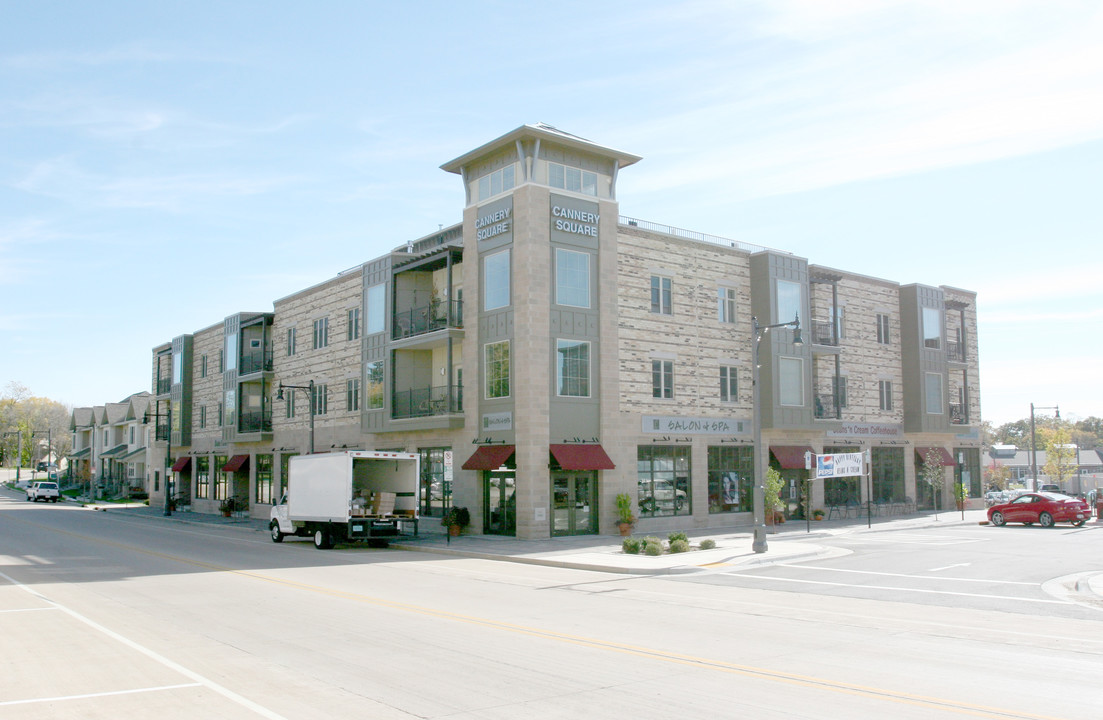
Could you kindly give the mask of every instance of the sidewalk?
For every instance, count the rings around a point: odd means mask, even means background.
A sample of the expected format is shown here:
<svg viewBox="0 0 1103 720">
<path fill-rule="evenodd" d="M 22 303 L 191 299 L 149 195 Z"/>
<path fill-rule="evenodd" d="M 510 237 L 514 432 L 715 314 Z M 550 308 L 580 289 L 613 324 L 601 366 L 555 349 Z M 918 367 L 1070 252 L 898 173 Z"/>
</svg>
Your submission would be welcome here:
<svg viewBox="0 0 1103 720">
<path fill-rule="evenodd" d="M 966 510 L 963 521 L 961 512 L 920 512 L 904 516 L 874 517 L 868 528 L 866 517 L 816 521 L 791 521 L 767 530 L 767 553 L 755 553 L 752 549 L 753 534 L 751 526 L 741 526 L 688 533 L 692 548 L 707 537 L 715 541 L 716 548 L 662 556 L 632 555 L 622 552 L 620 536 L 586 535 L 530 540 L 502 536 L 471 534 L 449 539 L 435 518 L 424 518 L 420 524 L 420 537 L 404 537 L 391 543 L 391 549 L 606 572 L 647 575 L 690 573 L 734 565 L 749 566 L 838 555 L 845 552 L 816 542 L 825 538 L 852 533 L 883 532 L 977 524 L 985 519 L 985 510 Z M 131 515 L 158 521 L 230 526 L 268 535 L 268 520 L 255 518 L 225 518 L 219 515 L 179 511 L 166 518 L 162 508 L 138 505 L 99 504 L 94 510 Z M 665 541 L 667 533 L 654 533 Z M 634 535 L 641 537 L 648 533 L 639 532 Z"/>
</svg>

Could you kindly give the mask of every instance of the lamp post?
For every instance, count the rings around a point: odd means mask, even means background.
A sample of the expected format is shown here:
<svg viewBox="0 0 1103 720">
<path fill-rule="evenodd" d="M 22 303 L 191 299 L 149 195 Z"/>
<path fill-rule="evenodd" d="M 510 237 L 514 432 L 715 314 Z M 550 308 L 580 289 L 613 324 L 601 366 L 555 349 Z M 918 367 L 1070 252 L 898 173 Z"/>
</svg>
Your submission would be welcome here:
<svg viewBox="0 0 1103 720">
<path fill-rule="evenodd" d="M 752 548 L 755 553 L 763 553 L 767 551 L 765 520 L 765 466 L 761 452 L 762 434 L 761 430 L 762 420 L 759 379 L 759 348 L 761 339 L 768 330 L 781 327 L 794 327 L 793 344 L 798 346 L 803 344 L 800 332 L 799 314 L 791 321 L 762 326 L 754 315 L 751 320 L 753 348 L 752 379 L 754 477 L 755 485 L 753 495 L 754 532 Z"/>
<path fill-rule="evenodd" d="M 281 382 L 278 388 L 277 400 L 284 400 L 284 389 L 297 389 L 307 391 L 309 399 L 309 442 L 310 454 L 314 454 L 315 443 L 314 394 L 315 382 L 311 379 L 307 385 L 302 386 L 290 385 L 286 385 Z"/>
<path fill-rule="evenodd" d="M 1038 472 L 1037 467 L 1036 444 L 1035 410 L 1055 410 L 1055 415 L 1056 419 L 1060 419 L 1059 406 L 1041 407 L 1037 407 L 1032 403 L 1030 404 L 1031 412 L 1030 416 L 1031 438 L 1031 451 L 1032 481 L 1033 487 L 1029 489 L 1036 491 L 1038 488 Z"/>
<path fill-rule="evenodd" d="M 171 398 L 167 403 L 166 455 L 165 460 L 165 499 L 163 513 L 164 516 L 172 516 L 172 505 L 171 501 L 172 493 L 172 469 L 171 446 L 172 406 Z M 153 414 L 155 425 L 154 440 L 156 440 L 156 433 L 157 421 L 162 416 L 158 408 Z M 148 424 L 151 414 L 147 409 L 144 418 L 144 423 Z"/>
</svg>

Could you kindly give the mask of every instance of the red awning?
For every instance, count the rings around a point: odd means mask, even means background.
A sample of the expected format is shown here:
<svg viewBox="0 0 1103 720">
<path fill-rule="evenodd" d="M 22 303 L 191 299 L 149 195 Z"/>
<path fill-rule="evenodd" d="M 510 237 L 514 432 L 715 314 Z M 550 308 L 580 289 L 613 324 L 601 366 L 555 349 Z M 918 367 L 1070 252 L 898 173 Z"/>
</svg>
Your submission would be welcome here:
<svg viewBox="0 0 1103 720">
<path fill-rule="evenodd" d="M 938 460 L 942 466 L 954 466 L 957 464 L 952 457 L 948 450 L 942 447 L 916 447 L 915 451 L 917 459 L 917 463 L 921 465 L 925 463 L 928 452 L 932 452 L 937 456 Z"/>
<path fill-rule="evenodd" d="M 233 455 L 228 462 L 221 469 L 226 472 L 236 472 L 244 467 L 249 459 L 249 454 Z"/>
<path fill-rule="evenodd" d="M 563 470 L 607 470 L 616 469 L 614 464 L 600 445 L 596 444 L 551 444 L 550 451 Z"/>
<path fill-rule="evenodd" d="M 180 472 L 187 468 L 190 462 L 191 457 L 185 456 L 177 459 L 171 468 L 171 472 Z"/>
<path fill-rule="evenodd" d="M 515 451 L 515 445 L 485 445 L 477 448 L 475 452 L 461 467 L 465 470 L 494 470 L 502 466 Z"/>
<path fill-rule="evenodd" d="M 777 460 L 782 469 L 806 469 L 805 453 L 814 453 L 812 446 L 771 446 L 770 451 Z"/>
</svg>

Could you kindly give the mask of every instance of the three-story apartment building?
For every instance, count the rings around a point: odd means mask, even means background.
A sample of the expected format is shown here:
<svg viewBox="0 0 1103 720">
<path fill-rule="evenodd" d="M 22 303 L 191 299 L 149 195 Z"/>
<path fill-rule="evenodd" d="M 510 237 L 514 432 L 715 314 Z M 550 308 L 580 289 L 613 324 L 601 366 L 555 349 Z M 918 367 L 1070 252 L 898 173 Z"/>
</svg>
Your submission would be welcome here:
<svg viewBox="0 0 1103 720">
<path fill-rule="evenodd" d="M 972 497 L 980 497 L 980 416 L 975 293 L 943 286 L 904 284 L 819 265 L 788 253 L 620 216 L 616 188 L 619 172 L 641 159 L 542 125 L 525 125 L 441 166 L 460 177 L 465 194 L 461 221 L 275 302 L 272 313 L 238 313 L 209 328 L 174 338 L 153 351 L 153 411 L 159 422 L 151 488 L 164 493 L 165 437 L 171 437 L 173 488 L 197 511 L 214 512 L 228 501 L 262 518 L 289 481 L 287 460 L 295 454 L 348 448 L 405 450 L 422 454 L 421 511 L 436 516 L 453 504 L 471 509 L 474 531 L 531 537 L 609 532 L 615 524 L 615 495 L 630 493 L 645 533 L 750 524 L 756 457 L 782 474 L 790 515 L 818 508 L 844 512 L 869 499 L 888 513 L 949 501 L 934 497 L 918 471 L 932 451 Z M 870 451 L 871 482 L 843 479 L 807 485 L 806 453 Z M 755 413 L 752 364 L 757 345 L 761 397 Z M 761 416 L 761 442 L 755 445 L 755 416 Z"/>
</svg>

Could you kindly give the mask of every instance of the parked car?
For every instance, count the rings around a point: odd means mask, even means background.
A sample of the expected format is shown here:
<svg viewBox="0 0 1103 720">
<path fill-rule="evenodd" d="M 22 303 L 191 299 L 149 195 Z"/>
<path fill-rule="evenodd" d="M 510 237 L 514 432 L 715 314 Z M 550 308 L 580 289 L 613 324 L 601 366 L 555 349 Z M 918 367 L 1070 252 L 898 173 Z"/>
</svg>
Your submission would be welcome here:
<svg viewBox="0 0 1103 720">
<path fill-rule="evenodd" d="M 1050 527 L 1059 522 L 1069 522 L 1076 526 L 1081 526 L 1091 517 L 1090 508 L 1084 500 L 1055 493 L 1044 493 L 1040 492 L 1023 494 L 1006 503 L 994 505 L 987 510 L 989 521 L 996 526 L 1002 526 L 1008 522 L 1020 522 L 1026 525 L 1038 523 L 1044 527 Z"/>
<path fill-rule="evenodd" d="M 1039 488 L 1039 492 L 1056 493 L 1063 493 L 1059 485 L 1055 484 L 1044 484 Z"/>
<path fill-rule="evenodd" d="M 27 490 L 27 500 L 36 502 L 40 499 L 49 502 L 57 502 L 60 498 L 60 491 L 57 483 L 49 481 L 35 481 Z"/>
<path fill-rule="evenodd" d="M 672 504 L 676 511 L 680 511 L 687 500 L 687 492 L 681 489 L 675 490 L 672 480 L 654 480 L 653 488 L 646 483 L 642 485 L 639 502 L 639 507 L 645 511 L 654 511 L 661 507 L 669 508 Z"/>
</svg>

